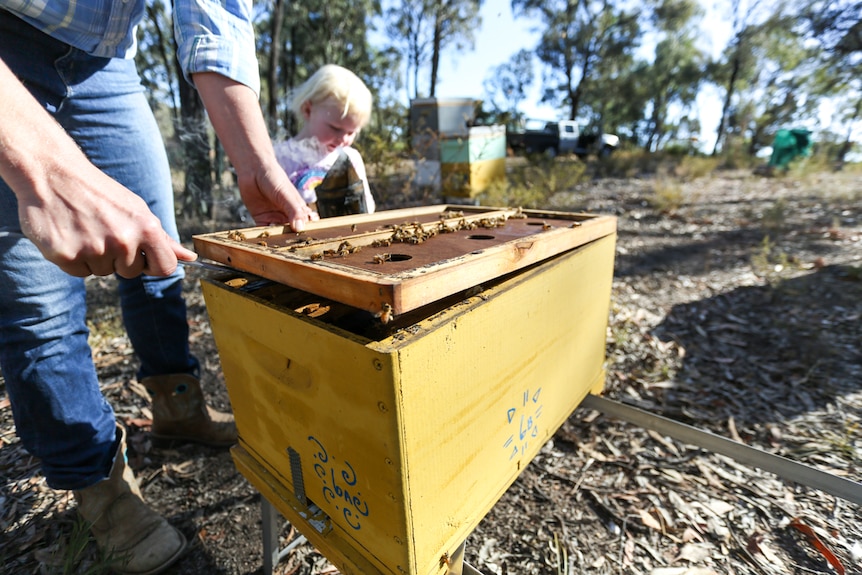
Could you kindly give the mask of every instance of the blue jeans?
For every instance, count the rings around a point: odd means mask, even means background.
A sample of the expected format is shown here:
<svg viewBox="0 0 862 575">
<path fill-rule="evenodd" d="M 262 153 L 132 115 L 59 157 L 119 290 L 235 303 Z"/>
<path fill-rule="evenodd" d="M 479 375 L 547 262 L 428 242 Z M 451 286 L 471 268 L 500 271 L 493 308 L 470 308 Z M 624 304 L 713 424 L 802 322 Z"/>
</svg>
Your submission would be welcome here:
<svg viewBox="0 0 862 575">
<path fill-rule="evenodd" d="M 117 445 L 114 412 L 101 394 L 88 340 L 84 279 L 69 276 L 47 260 L 21 232 L 16 198 L 8 186 L 0 179 L 0 360 L 19 438 L 28 451 L 41 459 L 43 472 L 49 485 L 58 489 L 81 489 L 107 477 Z M 0 56 L 72 137 L 96 166 L 143 198 L 169 234 L 177 238 L 170 172 L 164 145 L 132 60 L 95 58 L 48 37 L 0 9 Z M 185 301 L 182 297 L 182 269 L 166 278 L 143 276 L 133 279 L 118 278 L 122 317 L 140 363 L 138 379 L 152 375 L 198 372 L 199 364 L 189 351 Z"/>
</svg>

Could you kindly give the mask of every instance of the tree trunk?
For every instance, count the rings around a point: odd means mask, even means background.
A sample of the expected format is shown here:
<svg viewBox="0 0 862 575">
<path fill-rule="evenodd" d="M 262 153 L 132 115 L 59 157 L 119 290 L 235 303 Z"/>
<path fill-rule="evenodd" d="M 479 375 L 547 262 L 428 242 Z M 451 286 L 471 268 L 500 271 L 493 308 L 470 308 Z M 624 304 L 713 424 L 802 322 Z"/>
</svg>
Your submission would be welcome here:
<svg viewBox="0 0 862 575">
<path fill-rule="evenodd" d="M 182 213 L 189 217 L 212 216 L 212 168 L 210 160 L 211 147 L 208 134 L 208 122 L 205 109 L 198 93 L 187 81 L 181 81 L 179 85 L 181 129 L 178 135 L 184 160 L 185 182 L 182 200 Z M 180 70 L 179 62 L 175 60 L 176 67 Z"/>
<path fill-rule="evenodd" d="M 168 42 L 162 30 L 161 21 L 158 14 L 150 3 L 147 3 L 146 9 L 156 34 L 158 42 L 158 51 L 165 69 L 168 86 L 168 91 L 171 103 L 170 107 L 172 124 L 175 134 L 179 133 L 179 122 L 176 105 L 177 99 L 177 91 L 175 87 L 174 74 L 174 66 L 171 65 L 167 50 Z M 182 78 L 182 74 L 178 77 Z"/>
<path fill-rule="evenodd" d="M 413 84 L 414 98 L 419 98 L 419 93 L 418 85 L 419 77 L 419 73 L 421 61 L 420 48 L 418 35 L 418 31 L 415 31 L 412 40 L 413 44 L 412 57 L 412 62 Z"/>
<path fill-rule="evenodd" d="M 567 65 L 567 71 L 569 92 L 570 104 L 570 115 L 569 119 L 573 121 L 577 120 L 577 115 L 583 90 L 582 91 L 582 86 L 589 72 L 589 54 L 584 58 L 584 62 L 581 69 L 581 75 L 577 85 L 573 90 L 572 87 L 572 81 L 573 79 L 571 75 L 572 65 Z"/>
<path fill-rule="evenodd" d="M 439 69 L 439 65 L 442 37 L 442 22 L 444 10 L 444 2 L 440 0 L 435 1 L 435 12 L 434 29 L 432 51 L 432 60 L 429 95 L 431 98 L 435 97 L 437 78 Z"/>
<path fill-rule="evenodd" d="M 285 59 L 287 66 L 282 80 L 284 84 L 284 93 L 289 95 L 295 86 L 297 65 L 296 62 L 297 57 L 295 48 L 296 44 L 296 25 L 290 25 L 289 31 L 291 51 Z M 289 109 L 285 109 L 284 125 L 288 136 L 298 133 L 298 120 Z"/>
<path fill-rule="evenodd" d="M 721 116 L 717 132 L 717 136 L 712 155 L 716 156 L 721 149 L 721 145 L 724 139 L 724 132 L 726 128 L 727 118 L 730 110 L 731 104 L 735 91 L 735 86 L 741 67 L 739 55 L 737 54 L 733 60 L 733 65 L 729 82 L 725 98 L 723 103 Z"/>
<path fill-rule="evenodd" d="M 836 160 L 836 164 L 840 166 L 844 164 L 846 155 L 852 150 L 853 144 L 852 135 L 854 126 L 862 113 L 862 99 L 858 99 L 852 116 L 849 120 L 849 126 L 847 132 L 847 136 L 838 151 Z"/>
<path fill-rule="evenodd" d="M 281 57 L 281 35 L 283 26 L 284 10 L 284 0 L 275 0 L 271 17 L 271 39 L 269 65 L 267 70 L 268 84 L 268 116 L 267 121 L 271 135 L 276 135 L 278 132 L 278 70 Z"/>
</svg>

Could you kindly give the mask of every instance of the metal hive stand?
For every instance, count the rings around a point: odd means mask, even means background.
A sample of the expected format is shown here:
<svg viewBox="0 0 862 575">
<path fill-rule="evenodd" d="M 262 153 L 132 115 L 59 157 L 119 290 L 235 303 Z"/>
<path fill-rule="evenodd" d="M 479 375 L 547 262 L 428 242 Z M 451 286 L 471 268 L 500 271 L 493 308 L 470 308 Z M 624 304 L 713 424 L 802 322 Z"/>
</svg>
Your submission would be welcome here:
<svg viewBox="0 0 862 575">
<path fill-rule="evenodd" d="M 302 536 L 297 537 L 283 549 L 279 549 L 278 543 L 279 523 L 279 514 L 276 508 L 270 503 L 266 497 L 261 496 L 261 507 L 263 542 L 263 562 L 262 571 L 263 575 L 272 575 L 275 567 L 290 551 L 307 540 Z M 448 575 L 484 575 L 464 560 L 465 545 L 462 544 L 450 559 Z"/>
</svg>

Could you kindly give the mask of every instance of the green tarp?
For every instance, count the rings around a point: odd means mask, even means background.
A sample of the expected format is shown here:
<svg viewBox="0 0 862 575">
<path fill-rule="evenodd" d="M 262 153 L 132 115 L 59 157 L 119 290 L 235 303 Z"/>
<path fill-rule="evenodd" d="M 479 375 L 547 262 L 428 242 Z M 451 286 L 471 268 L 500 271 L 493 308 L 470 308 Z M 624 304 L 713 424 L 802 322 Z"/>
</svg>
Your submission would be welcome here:
<svg viewBox="0 0 862 575">
<path fill-rule="evenodd" d="M 770 166 L 786 169 L 792 160 L 799 156 L 807 156 L 811 153 L 812 142 L 810 137 L 811 131 L 804 129 L 782 129 L 777 132 L 773 144 L 773 151 L 769 163 Z"/>
</svg>

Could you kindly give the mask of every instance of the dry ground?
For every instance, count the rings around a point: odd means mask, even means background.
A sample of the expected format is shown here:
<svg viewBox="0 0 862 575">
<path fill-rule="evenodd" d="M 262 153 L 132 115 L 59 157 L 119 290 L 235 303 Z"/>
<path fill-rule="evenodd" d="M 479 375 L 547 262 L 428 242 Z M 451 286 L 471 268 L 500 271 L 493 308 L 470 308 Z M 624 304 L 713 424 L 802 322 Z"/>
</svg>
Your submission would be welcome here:
<svg viewBox="0 0 862 575">
<path fill-rule="evenodd" d="M 551 197 L 546 208 L 619 215 L 618 249 L 607 345 L 606 395 L 858 481 L 862 474 L 862 177 L 856 172 L 763 178 L 732 171 L 666 186 L 651 178 L 599 179 Z M 860 506 L 579 407 L 467 540 L 467 561 L 488 575 L 650 574 L 655 575 L 862 573 L 862 510 Z M 234 468 L 228 453 L 197 446 L 153 447 L 146 432 L 150 417 L 145 394 L 134 380 L 135 359 L 122 330 L 110 279 L 91 279 L 90 311 L 93 346 L 106 393 L 130 431 L 131 460 L 151 504 L 182 530 L 192 545 L 170 574 L 250 574 L 261 570 L 260 497 Z M 6 573 L 61 573 L 77 544 L 74 501 L 45 487 L 37 462 L 18 443 L 5 390 L 0 379 L 0 561 Z M 193 273 L 187 283 L 194 350 L 209 373 L 204 386 L 223 409 L 228 403 L 205 310 Z M 296 548 L 277 568 L 279 574 L 319 575 L 336 573 L 326 560 L 306 544 Z M 91 544 L 80 553 L 83 560 L 65 572 L 100 572 Z M 297 535 L 285 525 L 283 544 Z"/>
</svg>

